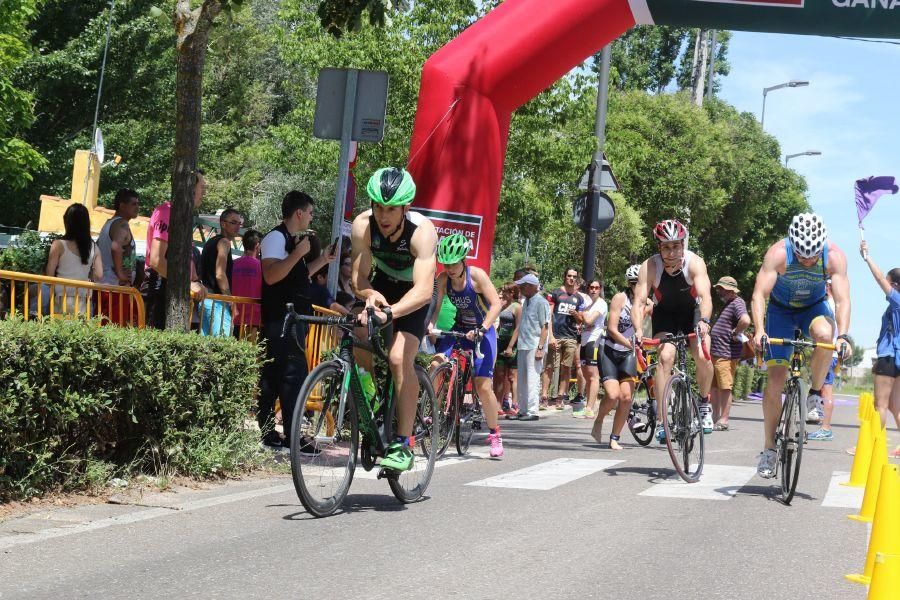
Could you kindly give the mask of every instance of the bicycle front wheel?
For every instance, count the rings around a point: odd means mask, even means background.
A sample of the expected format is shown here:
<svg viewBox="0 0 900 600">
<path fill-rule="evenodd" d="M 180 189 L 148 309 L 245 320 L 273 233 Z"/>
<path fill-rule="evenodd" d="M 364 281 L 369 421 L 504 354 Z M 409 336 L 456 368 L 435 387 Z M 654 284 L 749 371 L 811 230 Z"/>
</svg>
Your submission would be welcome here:
<svg viewBox="0 0 900 600">
<path fill-rule="evenodd" d="M 439 410 L 438 403 L 429 376 L 423 368 L 417 365 L 415 369 L 419 386 L 419 395 L 413 427 L 415 442 L 414 452 L 415 458 L 413 468 L 388 479 L 392 491 L 398 500 L 405 503 L 415 502 L 422 498 L 431 480 L 438 449 L 439 434 L 435 416 Z"/>
<path fill-rule="evenodd" d="M 452 381 L 453 365 L 447 361 L 434 369 L 430 376 L 438 405 L 436 415 L 438 427 L 437 458 L 441 458 L 453 440 L 456 429 L 456 422 L 453 404 L 454 402 Z"/>
<path fill-rule="evenodd" d="M 656 426 L 656 416 L 651 397 L 652 395 L 645 380 L 640 380 L 636 386 L 633 395 L 633 403 L 631 411 L 628 421 L 628 426 L 631 433 L 636 442 L 642 446 L 646 446 L 652 441 Z"/>
<path fill-rule="evenodd" d="M 348 493 L 355 469 L 359 438 L 357 409 L 351 393 L 347 390 L 344 404 L 341 408 L 341 395 L 343 390 L 344 368 L 338 360 L 320 363 L 307 377 L 299 393 L 291 425 L 291 470 L 296 491 L 303 505 L 309 513 L 317 517 L 328 516 L 338 509 Z"/>
<path fill-rule="evenodd" d="M 698 402 L 685 379 L 676 375 L 669 380 L 664 395 L 666 417 L 663 421 L 666 437 L 666 446 L 676 471 L 683 480 L 689 483 L 696 483 L 701 475 L 704 462 L 704 438 L 702 431 Z"/>
<path fill-rule="evenodd" d="M 787 387 L 776 436 L 776 444 L 778 456 L 778 466 L 781 471 L 781 489 L 782 501 L 789 506 L 794 496 L 799 476 L 803 448 L 805 440 L 805 422 L 806 416 L 805 405 L 806 391 L 802 383 L 798 380 L 792 380 Z"/>
</svg>

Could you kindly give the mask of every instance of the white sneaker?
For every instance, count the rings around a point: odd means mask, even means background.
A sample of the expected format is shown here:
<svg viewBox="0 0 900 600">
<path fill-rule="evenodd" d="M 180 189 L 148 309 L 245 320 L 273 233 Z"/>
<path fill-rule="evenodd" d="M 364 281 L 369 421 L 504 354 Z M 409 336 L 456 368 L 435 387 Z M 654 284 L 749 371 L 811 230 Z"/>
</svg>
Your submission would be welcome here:
<svg viewBox="0 0 900 600">
<path fill-rule="evenodd" d="M 760 455 L 757 472 L 760 477 L 768 479 L 773 478 L 775 474 L 777 455 L 776 451 L 772 449 L 765 449 Z"/>
<path fill-rule="evenodd" d="M 714 427 L 712 416 L 712 408 L 709 403 L 704 402 L 699 405 L 699 410 L 701 418 L 701 423 L 704 434 L 711 434 Z"/>
<path fill-rule="evenodd" d="M 807 398 L 807 407 L 808 411 L 806 421 L 809 424 L 820 424 L 824 417 L 823 404 L 823 399 L 820 395 L 810 392 Z"/>
</svg>

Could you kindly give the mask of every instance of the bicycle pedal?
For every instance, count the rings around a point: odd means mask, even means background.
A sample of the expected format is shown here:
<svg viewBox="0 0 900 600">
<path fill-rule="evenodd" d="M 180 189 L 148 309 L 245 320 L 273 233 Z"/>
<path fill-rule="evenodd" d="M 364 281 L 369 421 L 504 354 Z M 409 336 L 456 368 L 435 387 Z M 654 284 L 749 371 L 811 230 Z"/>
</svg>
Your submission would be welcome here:
<svg viewBox="0 0 900 600">
<path fill-rule="evenodd" d="M 397 480 L 399 473 L 391 469 L 380 468 L 378 472 L 377 477 L 378 480 L 385 478 L 391 480 Z"/>
</svg>

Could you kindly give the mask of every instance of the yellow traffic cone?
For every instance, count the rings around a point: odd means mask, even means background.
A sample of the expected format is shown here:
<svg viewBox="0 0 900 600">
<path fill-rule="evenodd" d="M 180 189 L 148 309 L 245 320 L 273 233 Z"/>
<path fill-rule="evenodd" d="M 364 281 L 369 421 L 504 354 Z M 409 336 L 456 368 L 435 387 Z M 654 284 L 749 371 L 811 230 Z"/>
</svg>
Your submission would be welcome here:
<svg viewBox="0 0 900 600">
<path fill-rule="evenodd" d="M 852 487 L 865 487 L 871 459 L 875 434 L 880 427 L 880 419 L 875 411 L 875 420 L 871 419 L 866 419 L 861 422 L 849 481 L 841 483 L 841 485 Z"/>
<path fill-rule="evenodd" d="M 866 522 L 872 522 L 879 494 L 882 467 L 888 463 L 887 450 L 886 429 L 880 427 L 873 443 L 862 506 L 858 514 L 847 516 L 851 519 Z"/>
<path fill-rule="evenodd" d="M 880 552 L 876 553 L 875 564 L 867 599 L 870 600 L 895 600 L 900 592 L 900 555 L 894 554 L 886 554 Z"/>
<path fill-rule="evenodd" d="M 858 418 L 861 423 L 865 421 L 867 417 L 868 412 L 866 398 L 867 400 L 867 393 L 863 391 L 858 398 Z"/>
<path fill-rule="evenodd" d="M 886 464 L 882 469 L 880 478 L 879 495 L 863 573 L 845 576 L 850 581 L 867 585 L 871 581 L 875 564 L 876 554 L 900 554 L 900 504 L 900 474 L 896 465 Z M 895 595 L 900 588 L 895 588 Z"/>
</svg>

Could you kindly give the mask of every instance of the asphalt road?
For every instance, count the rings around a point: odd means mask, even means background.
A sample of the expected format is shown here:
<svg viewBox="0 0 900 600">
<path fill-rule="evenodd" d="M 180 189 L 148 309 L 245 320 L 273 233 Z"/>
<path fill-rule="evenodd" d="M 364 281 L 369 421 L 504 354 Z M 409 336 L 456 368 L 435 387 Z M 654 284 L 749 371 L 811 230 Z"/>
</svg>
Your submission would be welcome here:
<svg viewBox="0 0 900 600">
<path fill-rule="evenodd" d="M 477 458 L 450 461 L 436 469 L 426 500 L 404 507 L 393 498 L 385 481 L 357 478 L 341 513 L 317 520 L 304 513 L 288 477 L 231 483 L 210 489 L 146 496 L 140 506 L 111 504 L 46 511 L 0 524 L 0 598 L 294 598 L 324 600 L 334 598 L 485 598 L 744 599 L 775 598 L 830 600 L 865 599 L 865 587 L 845 582 L 843 575 L 861 570 L 865 556 L 868 527 L 845 517 L 855 509 L 830 505 L 859 503 L 858 495 L 828 491 L 835 472 L 849 471 L 851 459 L 844 450 L 856 442 L 855 405 L 843 404 L 836 409 L 834 441 L 807 444 L 798 493 L 791 507 L 777 501 L 776 483 L 753 475 L 762 437 L 761 406 L 751 403 L 735 405 L 730 431 L 708 435 L 707 468 L 699 485 L 677 484 L 664 447 L 640 448 L 624 433 L 625 451 L 602 449 L 589 438 L 590 423 L 560 412 L 533 423 L 503 422 L 506 455 L 502 461 Z M 486 448 L 477 440 L 472 449 L 486 457 Z"/>
</svg>

